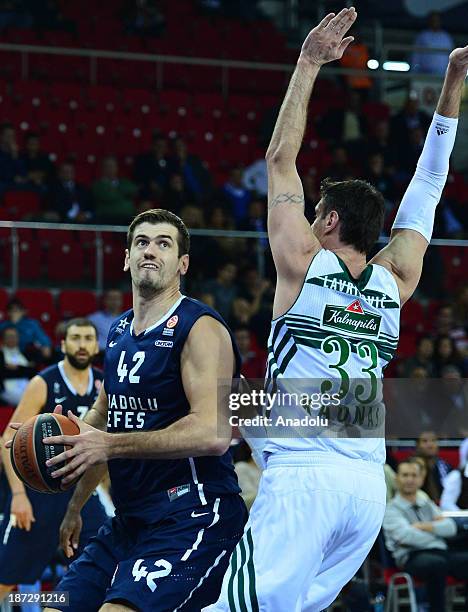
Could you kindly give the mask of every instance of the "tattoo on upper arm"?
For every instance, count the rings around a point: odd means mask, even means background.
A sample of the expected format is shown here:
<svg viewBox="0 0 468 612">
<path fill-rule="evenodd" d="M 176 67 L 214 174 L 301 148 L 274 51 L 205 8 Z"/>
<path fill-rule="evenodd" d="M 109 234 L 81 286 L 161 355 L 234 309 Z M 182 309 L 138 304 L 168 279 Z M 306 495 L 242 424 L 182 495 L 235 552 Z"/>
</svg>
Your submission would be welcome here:
<svg viewBox="0 0 468 612">
<path fill-rule="evenodd" d="M 268 209 L 271 209 L 282 203 L 289 204 L 300 205 L 298 206 L 304 207 L 304 196 L 301 194 L 283 193 L 275 197 L 268 205 Z"/>
</svg>

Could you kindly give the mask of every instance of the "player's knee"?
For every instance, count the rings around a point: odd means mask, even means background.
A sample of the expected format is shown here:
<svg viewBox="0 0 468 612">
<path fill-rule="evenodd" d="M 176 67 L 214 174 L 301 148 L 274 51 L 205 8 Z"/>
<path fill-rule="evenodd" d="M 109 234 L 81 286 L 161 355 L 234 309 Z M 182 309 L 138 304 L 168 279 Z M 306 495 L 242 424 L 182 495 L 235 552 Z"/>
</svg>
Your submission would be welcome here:
<svg viewBox="0 0 468 612">
<path fill-rule="evenodd" d="M 134 612 L 138 609 L 127 602 L 123 601 L 114 601 L 116 602 L 105 603 L 99 610 L 99 612 Z"/>
</svg>

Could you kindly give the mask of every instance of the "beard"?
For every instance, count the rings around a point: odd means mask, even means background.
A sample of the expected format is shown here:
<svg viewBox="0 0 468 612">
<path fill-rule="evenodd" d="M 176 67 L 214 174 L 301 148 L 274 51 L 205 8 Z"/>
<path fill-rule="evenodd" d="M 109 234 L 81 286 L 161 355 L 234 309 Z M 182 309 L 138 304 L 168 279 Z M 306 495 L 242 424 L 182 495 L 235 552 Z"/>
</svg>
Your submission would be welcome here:
<svg viewBox="0 0 468 612">
<path fill-rule="evenodd" d="M 93 362 L 94 356 L 91 356 L 87 359 L 83 361 L 77 359 L 74 355 L 69 353 L 64 353 L 67 358 L 69 362 L 72 367 L 78 370 L 84 370 L 88 368 L 91 364 Z"/>
<path fill-rule="evenodd" d="M 139 278 L 135 283 L 138 290 L 139 295 L 145 299 L 150 299 L 154 297 L 166 288 L 167 284 L 165 281 L 165 276 L 161 273 L 155 278 L 150 275 L 151 274 L 146 274 L 143 278 Z"/>
</svg>

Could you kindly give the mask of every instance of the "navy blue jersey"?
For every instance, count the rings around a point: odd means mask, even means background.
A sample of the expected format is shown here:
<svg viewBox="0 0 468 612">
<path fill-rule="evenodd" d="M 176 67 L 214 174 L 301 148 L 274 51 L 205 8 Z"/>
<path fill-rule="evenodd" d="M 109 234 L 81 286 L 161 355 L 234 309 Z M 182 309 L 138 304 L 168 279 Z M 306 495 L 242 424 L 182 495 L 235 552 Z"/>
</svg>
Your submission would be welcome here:
<svg viewBox="0 0 468 612">
<path fill-rule="evenodd" d="M 199 301 L 182 296 L 160 320 L 137 336 L 133 332 L 133 310 L 126 311 L 111 325 L 106 349 L 104 382 L 108 400 L 108 432 L 124 432 L 156 430 L 164 428 L 188 414 L 190 407 L 183 388 L 180 363 L 181 354 L 188 335 L 195 322 L 202 316 L 208 315 L 226 325 L 219 314 Z M 165 502 L 170 502 L 188 493 L 187 503 L 194 493 L 199 497 L 198 503 L 206 503 L 205 496 L 240 492 L 229 452 L 220 457 L 213 456 L 168 460 L 116 459 L 109 461 L 109 471 L 112 483 L 113 499 L 118 512 L 127 516 L 140 518 L 145 521 L 154 520 L 164 512 Z M 240 358 L 238 350 L 233 339 L 233 348 L 236 359 L 236 370 L 240 369 Z"/>
<path fill-rule="evenodd" d="M 69 409 L 78 417 L 83 419 L 86 413 L 92 406 L 97 398 L 103 379 L 103 373 L 95 368 L 89 368 L 89 382 L 87 390 L 84 395 L 79 395 L 66 375 L 63 365 L 63 360 L 57 364 L 49 367 L 40 372 L 39 376 L 43 378 L 47 385 L 47 400 L 41 411 L 42 413 L 53 412 L 56 405 L 62 405 L 64 416 Z"/>
</svg>

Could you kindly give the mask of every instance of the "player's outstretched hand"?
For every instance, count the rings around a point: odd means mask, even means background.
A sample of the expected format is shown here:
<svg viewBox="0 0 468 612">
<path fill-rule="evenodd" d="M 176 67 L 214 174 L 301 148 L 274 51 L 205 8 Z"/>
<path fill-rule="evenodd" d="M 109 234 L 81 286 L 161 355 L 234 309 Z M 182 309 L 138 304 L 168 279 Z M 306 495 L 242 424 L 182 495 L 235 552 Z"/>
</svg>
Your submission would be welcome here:
<svg viewBox="0 0 468 612">
<path fill-rule="evenodd" d="M 351 36 L 343 38 L 353 24 L 357 16 L 355 7 L 342 9 L 337 15 L 333 13 L 328 14 L 308 35 L 302 46 L 300 57 L 305 59 L 311 63 L 320 66 L 326 63 L 340 59 L 348 46 L 355 38 Z"/>
<path fill-rule="evenodd" d="M 460 69 L 468 70 L 468 46 L 461 48 L 457 48 L 452 51 L 449 57 L 450 64 Z"/>
<path fill-rule="evenodd" d="M 35 520 L 33 512 L 33 509 L 26 492 L 17 492 L 13 493 L 10 510 L 10 514 L 14 519 L 14 526 L 20 529 L 24 529 L 29 532 L 31 530 L 32 524 Z"/>
<path fill-rule="evenodd" d="M 60 527 L 60 545 L 64 552 L 67 558 L 71 558 L 75 554 L 79 544 L 79 539 L 82 528 L 82 520 L 79 511 L 76 511 L 68 507 Z"/>
<path fill-rule="evenodd" d="M 65 485 L 70 483 L 77 479 L 88 469 L 94 465 L 107 462 L 109 449 L 109 434 L 93 427 L 78 418 L 69 410 L 67 416 L 80 428 L 80 435 L 67 435 L 53 436 L 43 439 L 43 444 L 58 444 L 72 447 L 71 448 L 57 455 L 45 463 L 49 468 L 66 461 L 68 462 L 64 466 L 51 473 L 52 477 L 57 478 L 62 477 L 62 483 Z"/>
</svg>

